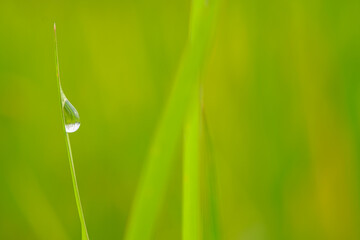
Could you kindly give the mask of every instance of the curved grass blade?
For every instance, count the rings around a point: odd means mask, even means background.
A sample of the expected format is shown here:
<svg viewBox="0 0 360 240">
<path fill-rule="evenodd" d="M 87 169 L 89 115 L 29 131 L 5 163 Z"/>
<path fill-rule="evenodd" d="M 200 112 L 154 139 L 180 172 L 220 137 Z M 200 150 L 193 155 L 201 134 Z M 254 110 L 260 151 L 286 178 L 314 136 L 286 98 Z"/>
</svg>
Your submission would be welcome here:
<svg viewBox="0 0 360 240">
<path fill-rule="evenodd" d="M 59 61 L 58 56 L 58 48 L 56 32 L 56 24 L 54 23 L 55 45 L 56 67 L 56 71 L 58 82 L 58 87 L 60 99 L 61 112 L 62 120 L 63 130 L 65 134 L 65 139 L 70 167 L 75 198 L 81 225 L 82 239 L 83 240 L 89 240 L 89 238 L 86 226 L 85 219 L 82 207 L 76 176 L 74 163 L 72 153 L 69 136 L 68 132 L 66 129 L 66 122 L 64 108 L 64 104 L 65 104 L 67 100 L 62 90 L 60 79 Z"/>
</svg>

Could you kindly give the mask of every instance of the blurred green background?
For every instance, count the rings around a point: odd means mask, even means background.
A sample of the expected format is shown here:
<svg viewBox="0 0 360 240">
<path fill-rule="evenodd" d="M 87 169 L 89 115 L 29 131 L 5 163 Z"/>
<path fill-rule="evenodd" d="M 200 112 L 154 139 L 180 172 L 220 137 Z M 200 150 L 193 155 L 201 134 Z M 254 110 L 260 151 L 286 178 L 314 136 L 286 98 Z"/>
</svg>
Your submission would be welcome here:
<svg viewBox="0 0 360 240">
<path fill-rule="evenodd" d="M 122 239 L 140 175 L 156 126 L 169 94 L 188 36 L 190 1 L 141 0 L 133 1 L 12 1 L 2 0 L 0 7 L 0 239 L 80 239 L 80 229 L 62 129 L 55 68 L 53 21 L 57 23 L 60 66 L 63 90 L 80 115 L 82 124 L 78 132 L 70 135 L 80 191 L 90 239 Z M 273 239 L 360 239 L 360 1 L 290 0 L 260 1 L 222 0 L 212 48 L 201 77 L 204 89 L 204 107 L 214 152 L 218 219 L 222 239 L 260 240 Z M 156 224 L 154 239 L 181 239 L 181 210 L 182 188 L 181 151 L 178 151 L 168 187 L 165 202 Z"/>
</svg>

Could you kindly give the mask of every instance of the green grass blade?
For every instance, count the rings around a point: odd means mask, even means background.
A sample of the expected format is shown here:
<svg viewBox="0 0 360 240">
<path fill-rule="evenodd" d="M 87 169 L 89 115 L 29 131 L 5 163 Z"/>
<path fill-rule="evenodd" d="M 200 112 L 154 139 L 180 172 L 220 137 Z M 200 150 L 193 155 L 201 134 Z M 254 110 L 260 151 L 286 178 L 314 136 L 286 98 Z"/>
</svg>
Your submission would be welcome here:
<svg viewBox="0 0 360 240">
<path fill-rule="evenodd" d="M 56 32 L 56 26 L 54 22 L 55 44 L 56 68 L 56 70 L 58 81 L 58 87 L 60 99 L 60 103 L 62 120 L 63 130 L 65 134 L 65 139 L 70 167 L 75 198 L 81 225 L 82 239 L 83 240 L 87 240 L 89 239 L 86 226 L 85 219 L 82 207 L 76 176 L 74 163 L 72 153 L 70 142 L 69 135 L 66 131 L 65 126 L 65 119 L 63 107 L 64 97 L 65 97 L 62 90 L 61 86 L 60 77 L 59 63 L 58 54 L 58 48 Z"/>
<path fill-rule="evenodd" d="M 155 135 L 146 163 L 144 170 L 134 202 L 133 207 L 129 221 L 125 239 L 130 240 L 143 240 L 150 239 L 154 224 L 162 202 L 169 173 L 173 160 L 173 155 L 178 138 L 179 140 L 185 114 L 192 89 L 196 81 L 195 75 L 197 71 L 195 67 L 184 60 L 181 66 L 182 70 L 177 79 L 172 93 Z M 189 51 L 183 59 L 191 59 Z"/>
<path fill-rule="evenodd" d="M 177 141 L 179 139 L 189 103 L 197 86 L 199 73 L 204 63 L 214 26 L 218 0 L 211 1 L 197 16 L 201 16 L 201 21 L 193 23 L 191 31 L 192 36 L 185 49 L 171 93 L 155 134 L 140 181 L 130 216 L 125 237 L 126 240 L 145 240 L 150 239 L 159 210 L 162 203 L 166 185 L 171 167 L 173 162 L 173 156 Z"/>
<path fill-rule="evenodd" d="M 203 138 L 201 141 L 203 145 L 204 157 L 204 202 L 203 211 L 204 225 L 203 229 L 204 233 L 204 239 L 212 240 L 216 240 L 221 239 L 221 235 L 219 221 L 218 210 L 217 189 L 215 158 L 213 146 L 210 133 L 208 126 L 207 121 L 205 114 L 204 109 L 202 109 L 201 121 L 202 137 Z"/>
<path fill-rule="evenodd" d="M 82 240 L 87 240 L 89 239 L 86 226 L 85 219 L 83 211 L 81 202 L 80 197 L 77 181 L 76 176 L 74 162 L 73 160 L 71 147 L 70 142 L 69 135 L 70 134 L 66 133 L 66 142 L 68 155 L 71 173 L 74 191 L 77 207 L 80 220 L 81 224 Z"/>
<path fill-rule="evenodd" d="M 183 191 L 182 214 L 182 240 L 195 240 L 200 239 L 200 185 L 199 166 L 200 162 L 199 160 L 200 122 L 200 115 L 199 88 L 197 83 L 193 96 L 193 98 L 189 105 L 184 127 L 184 138 L 183 161 Z M 202 12 L 205 6 L 205 2 L 202 0 L 192 0 L 189 30 L 189 44 L 193 44 L 194 38 L 202 16 Z"/>
<path fill-rule="evenodd" d="M 189 107 L 187 118 L 185 123 L 184 140 L 183 172 L 183 203 L 182 240 L 196 240 L 201 239 L 200 234 L 201 225 L 200 220 L 200 193 L 199 158 L 200 150 L 199 152 L 200 134 L 200 112 L 199 95 L 198 91 L 195 91 L 194 98 Z"/>
</svg>

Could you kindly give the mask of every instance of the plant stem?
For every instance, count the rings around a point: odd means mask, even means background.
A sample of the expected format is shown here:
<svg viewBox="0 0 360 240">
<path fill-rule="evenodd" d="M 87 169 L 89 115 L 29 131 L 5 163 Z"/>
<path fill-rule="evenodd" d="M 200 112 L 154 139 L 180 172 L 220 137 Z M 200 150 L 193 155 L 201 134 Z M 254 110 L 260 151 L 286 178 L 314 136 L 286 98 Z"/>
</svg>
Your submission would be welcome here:
<svg viewBox="0 0 360 240">
<path fill-rule="evenodd" d="M 216 175 L 215 156 L 212 142 L 206 118 L 204 109 L 202 107 L 201 121 L 200 119 L 201 125 L 202 139 L 201 141 L 203 145 L 204 153 L 204 173 L 205 179 L 204 183 L 205 193 L 204 193 L 206 200 L 203 209 L 204 224 L 203 228 L 204 230 L 204 234 L 203 238 L 209 240 L 216 240 L 221 239 L 218 211 L 217 188 Z"/>
<path fill-rule="evenodd" d="M 200 234 L 201 225 L 200 220 L 200 178 L 199 174 L 200 154 L 200 102 L 199 73 L 196 79 L 198 83 L 193 92 L 193 96 L 188 108 L 188 110 L 184 126 L 184 138 L 183 161 L 183 185 L 182 230 L 182 240 L 196 240 L 201 239 Z M 189 44 L 194 45 L 194 37 L 202 20 L 205 3 L 203 0 L 192 0 L 190 21 L 189 28 Z"/>
<path fill-rule="evenodd" d="M 184 140 L 183 172 L 183 204 L 182 235 L 182 240 L 196 240 L 201 239 L 200 234 L 201 234 L 200 229 L 201 224 L 200 219 L 200 194 L 199 157 L 200 151 L 199 152 L 200 135 L 200 104 L 198 91 L 195 91 L 194 97 L 190 105 L 185 125 Z"/>
<path fill-rule="evenodd" d="M 182 240 L 195 240 L 202 239 L 202 222 L 200 216 L 201 207 L 200 206 L 200 137 L 201 133 L 200 128 L 200 123 L 201 119 L 200 114 L 200 84 L 197 85 L 193 94 L 193 98 L 189 105 L 185 124 L 184 139 L 183 173 L 183 203 L 182 236 Z M 196 37 L 199 37 L 201 27 L 204 22 L 209 21 L 207 18 L 208 16 L 206 12 L 208 2 L 203 0 L 192 0 L 189 33 L 189 44 L 192 45 L 196 44 Z M 200 73 L 197 77 L 197 82 L 200 83 Z M 209 39 L 204 39 L 204 43 L 209 43 Z M 208 31 L 213 27 L 210 23 Z M 208 38 L 212 37 L 208 34 Z M 205 57 L 202 63 L 204 64 Z M 214 5 L 216 2 L 212 2 Z M 212 6 L 214 10 L 216 8 Z"/>
<path fill-rule="evenodd" d="M 82 233 L 82 240 L 89 240 L 89 239 L 86 226 L 85 219 L 82 208 L 78 186 L 76 176 L 74 163 L 72 153 L 70 142 L 69 135 L 66 131 L 65 124 L 65 117 L 63 107 L 65 99 L 65 96 L 62 90 L 60 78 L 59 62 L 58 53 L 58 48 L 56 32 L 56 26 L 54 22 L 55 44 L 55 48 L 56 66 L 56 70 L 58 81 L 58 88 L 60 99 L 62 122 L 63 130 L 65 134 L 65 139 L 70 167 L 75 198 L 81 225 Z"/>
<path fill-rule="evenodd" d="M 77 207 L 81 224 L 82 232 L 82 240 L 87 240 L 89 239 L 85 221 L 85 219 L 83 211 L 81 202 L 80 197 L 77 181 L 76 176 L 74 163 L 72 153 L 70 142 L 69 135 L 70 134 L 66 133 L 66 142 L 68 155 L 71 173 L 74 191 Z"/>
</svg>

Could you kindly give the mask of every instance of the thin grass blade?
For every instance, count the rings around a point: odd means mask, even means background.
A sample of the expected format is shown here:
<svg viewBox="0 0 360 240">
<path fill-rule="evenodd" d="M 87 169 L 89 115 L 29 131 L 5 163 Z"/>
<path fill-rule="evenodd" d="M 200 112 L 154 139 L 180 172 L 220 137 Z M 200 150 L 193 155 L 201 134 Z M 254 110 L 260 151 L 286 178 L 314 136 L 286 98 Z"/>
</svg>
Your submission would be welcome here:
<svg viewBox="0 0 360 240">
<path fill-rule="evenodd" d="M 82 240 L 89 240 L 88 234 L 86 226 L 85 219 L 82 207 L 76 176 L 74 163 L 72 153 L 70 142 L 69 135 L 66 131 L 65 124 L 65 116 L 63 108 L 63 105 L 66 98 L 62 90 L 60 78 L 59 60 L 58 53 L 58 48 L 56 32 L 56 24 L 54 23 L 55 45 L 56 68 L 56 72 L 58 81 L 58 86 L 61 111 L 62 121 L 63 130 L 65 135 L 65 139 L 70 167 L 75 198 L 81 225 L 81 230 Z"/>
</svg>

